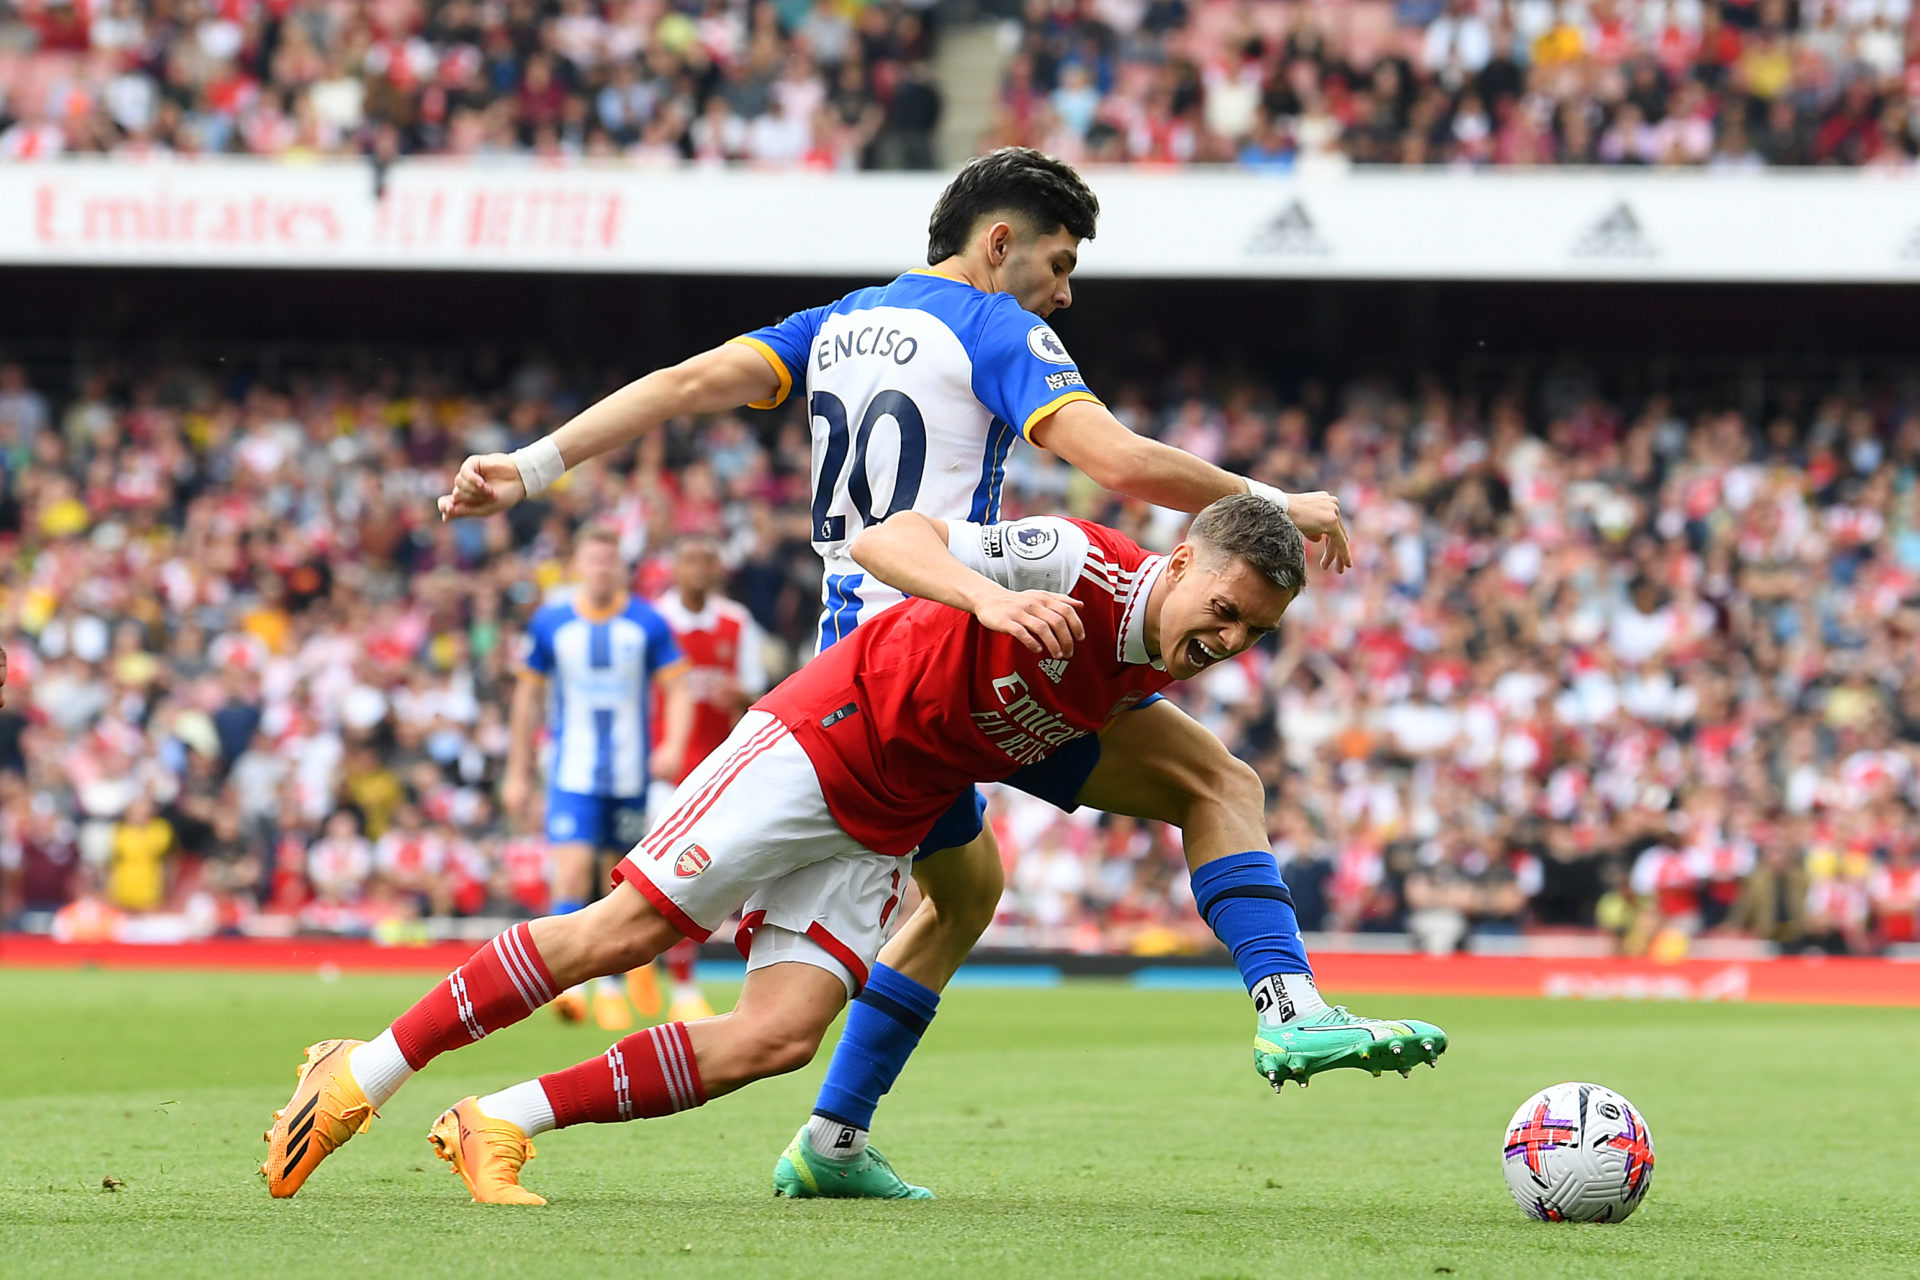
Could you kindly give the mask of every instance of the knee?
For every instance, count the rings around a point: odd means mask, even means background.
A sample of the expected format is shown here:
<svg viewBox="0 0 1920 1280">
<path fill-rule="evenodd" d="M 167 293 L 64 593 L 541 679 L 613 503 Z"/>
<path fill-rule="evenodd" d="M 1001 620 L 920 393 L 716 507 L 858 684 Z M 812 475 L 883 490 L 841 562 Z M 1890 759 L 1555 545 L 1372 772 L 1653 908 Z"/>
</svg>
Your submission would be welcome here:
<svg viewBox="0 0 1920 1280">
<path fill-rule="evenodd" d="M 621 885 L 611 894 L 572 914 L 554 918 L 558 927 L 571 934 L 596 974 L 621 973 L 648 963 L 681 935 L 629 886 Z"/>
<path fill-rule="evenodd" d="M 990 868 L 983 868 L 980 877 L 971 880 L 958 893 L 949 893 L 947 900 L 938 904 L 943 918 L 948 919 L 956 929 L 976 937 L 985 932 L 997 913 L 1004 890 L 1004 875 L 996 859 Z"/>
<path fill-rule="evenodd" d="M 1253 767 L 1222 748 L 1209 771 L 1206 783 L 1207 792 L 1236 811 L 1264 818 L 1266 807 L 1266 790 L 1264 782 Z"/>
<path fill-rule="evenodd" d="M 621 928 L 595 928 L 589 909 L 546 919 L 554 931 L 547 938 L 535 933 L 536 943 L 552 967 L 559 956 L 568 957 L 566 982 L 627 971 L 645 962 L 641 942 L 633 930 Z"/>
<path fill-rule="evenodd" d="M 793 1072 L 809 1064 L 816 1055 L 824 1031 L 824 1027 L 786 1024 L 777 1024 L 763 1027 L 748 1048 L 752 1074 L 762 1078 Z"/>
<path fill-rule="evenodd" d="M 1209 734 L 1200 749 L 1158 757 L 1160 792 L 1168 799 L 1171 812 L 1161 817 L 1183 827 L 1196 808 L 1209 806 L 1265 820 L 1265 787 L 1258 773 Z"/>
<path fill-rule="evenodd" d="M 1005 879 L 997 845 L 989 829 L 963 853 L 967 860 L 965 875 L 942 875 L 922 882 L 923 893 L 933 904 L 941 920 L 957 931 L 969 932 L 977 938 L 992 922 L 1004 893 Z"/>
</svg>

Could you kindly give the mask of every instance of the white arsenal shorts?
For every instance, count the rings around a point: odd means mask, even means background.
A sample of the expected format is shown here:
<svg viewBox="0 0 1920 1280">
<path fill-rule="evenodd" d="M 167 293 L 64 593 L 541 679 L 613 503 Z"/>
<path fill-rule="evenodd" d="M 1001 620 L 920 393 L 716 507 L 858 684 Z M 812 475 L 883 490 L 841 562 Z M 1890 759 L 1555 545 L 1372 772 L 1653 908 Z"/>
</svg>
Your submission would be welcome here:
<svg viewBox="0 0 1920 1280">
<path fill-rule="evenodd" d="M 700 942 L 737 910 L 743 912 L 736 942 L 751 969 L 785 961 L 802 961 L 841 975 L 853 995 L 862 988 L 906 887 L 912 860 L 868 851 L 843 830 L 829 811 L 811 760 L 783 725 L 769 713 L 750 710 L 729 737 L 676 788 L 651 831 L 614 870 L 614 882 L 629 881 L 683 934 Z"/>
</svg>

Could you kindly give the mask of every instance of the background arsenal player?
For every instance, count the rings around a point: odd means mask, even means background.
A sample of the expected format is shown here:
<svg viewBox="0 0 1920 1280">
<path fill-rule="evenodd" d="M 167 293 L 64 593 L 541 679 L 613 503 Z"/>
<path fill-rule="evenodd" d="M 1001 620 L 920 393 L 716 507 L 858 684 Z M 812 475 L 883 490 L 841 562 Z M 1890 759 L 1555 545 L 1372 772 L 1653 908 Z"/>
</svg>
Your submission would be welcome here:
<svg viewBox="0 0 1920 1280">
<path fill-rule="evenodd" d="M 717 543 L 708 537 L 691 534 L 677 542 L 672 567 L 672 588 L 652 603 L 671 628 L 688 668 L 683 678 L 693 702 L 693 723 L 682 766 L 672 774 L 654 778 L 650 791 L 649 814 L 662 813 L 675 788 L 724 741 L 753 701 L 766 691 L 766 678 L 762 655 L 763 637 L 749 611 L 720 590 L 726 574 Z M 663 959 L 672 985 L 668 1013 L 670 1020 L 685 1021 L 711 1016 L 713 1011 L 694 981 L 699 944 L 686 940 L 669 949 Z M 664 739 L 664 709 L 657 706 L 654 718 L 656 746 Z M 638 991 L 634 1001 L 646 1014 L 658 1011 L 657 995 L 649 1008 Z M 651 976 L 650 965 L 634 972 Z"/>
<path fill-rule="evenodd" d="M 738 909 L 749 972 L 736 1009 L 717 1018 L 646 1029 L 582 1064 L 449 1108 L 431 1130 L 432 1141 L 480 1201 L 540 1203 L 517 1182 L 535 1134 L 557 1127 L 667 1115 L 810 1061 L 828 1024 L 863 983 L 900 896 L 906 864 L 931 823 L 976 782 L 996 779 L 1106 725 L 1140 698 L 1246 650 L 1271 631 L 1305 582 L 1304 543 L 1296 526 L 1267 499 L 1244 494 L 1211 504 L 1170 556 L 1152 556 L 1113 530 L 1048 516 L 995 526 L 941 521 L 904 511 L 858 536 L 853 555 L 868 572 L 916 598 L 878 615 L 761 700 L 717 753 L 685 780 L 659 825 L 617 868 L 615 891 L 585 910 L 517 926 L 484 947 L 372 1042 L 324 1041 L 313 1046 L 299 1086 L 270 1131 L 266 1172 L 273 1195 L 288 1196 L 427 1061 L 526 1017 L 566 985 L 649 961 L 683 936 L 699 939 Z M 1275 1083 L 1343 1065 L 1374 1070 L 1433 1060 L 1447 1045 L 1437 1026 L 1361 1019 L 1321 1002 L 1263 829 L 1250 850 L 1191 867 L 1196 906 L 1239 963 L 1257 1010 L 1256 1066 Z"/>
</svg>

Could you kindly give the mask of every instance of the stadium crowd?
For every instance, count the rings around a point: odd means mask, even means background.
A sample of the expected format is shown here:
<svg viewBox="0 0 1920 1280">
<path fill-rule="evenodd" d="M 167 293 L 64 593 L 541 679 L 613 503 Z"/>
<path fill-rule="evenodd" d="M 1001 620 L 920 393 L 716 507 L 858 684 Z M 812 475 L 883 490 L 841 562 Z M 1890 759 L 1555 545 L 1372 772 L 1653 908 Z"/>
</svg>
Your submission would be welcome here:
<svg viewBox="0 0 1920 1280">
<path fill-rule="evenodd" d="M 1836 952 L 1866 952 L 1920 938 L 1920 662 L 1920 415 L 1884 387 L 1845 394 L 1778 385 L 1754 413 L 1657 395 L 1625 401 L 1563 376 L 1484 396 L 1364 383 L 1287 395 L 1185 369 L 1155 383 L 1112 381 L 1109 401 L 1125 422 L 1224 465 L 1293 488 L 1333 487 L 1351 515 L 1357 571 L 1313 581 L 1277 638 L 1177 693 L 1270 783 L 1273 840 L 1307 929 L 1408 932 L 1433 949 L 1520 930 L 1601 930 L 1630 952 L 1697 934 L 1736 934 Z M 533 439 L 602 391 L 532 363 L 490 388 L 421 371 L 249 378 L 187 366 L 81 369 L 58 397 L 10 363 L 0 366 L 0 635 L 12 662 L 0 723 L 0 918 L 79 936 L 163 919 L 184 932 L 401 929 L 422 915 L 532 914 L 545 904 L 542 844 L 503 819 L 495 798 L 507 745 L 505 714 L 520 623 L 560 581 L 574 528 L 589 517 L 614 522 L 643 593 L 658 594 L 677 535 L 721 540 L 733 590 L 766 631 L 775 676 L 812 648 L 821 570 L 808 545 L 809 427 L 797 410 L 680 424 L 499 518 L 442 525 L 431 507 L 460 457 Z M 1197 950 L 1207 937 L 1188 906 L 1177 833 L 1086 813 L 1071 817 L 1001 789 L 990 809 L 1010 870 L 995 941 L 1087 949 Z M 1040 451 L 1022 448 L 1009 461 L 1005 514 L 1062 511 L 1116 523 L 1153 547 L 1171 545 L 1184 517 L 1115 500 Z"/>
<path fill-rule="evenodd" d="M 241 153 L 293 158 L 362 153 L 379 161 L 416 153 L 680 161 L 830 169 L 929 167 L 941 100 L 927 63 L 933 31 L 928 5 L 916 0 L 396 0 L 375 4 L 335 4 L 304 0 L 12 0 L 0 4 L 0 161 L 75 153 Z"/>
<path fill-rule="evenodd" d="M 1232 0 L 1029 0 L 1010 32 L 1000 107 L 987 146 L 1021 141 L 1080 162 L 1227 163 L 1281 172 L 1316 157 L 1340 155 L 1360 164 L 1519 166 L 1546 164 L 1692 166 L 1741 171 L 1772 165 L 1910 166 L 1920 148 L 1920 30 L 1909 27 L 1909 0 L 1365 0 L 1244 4 Z"/>
</svg>

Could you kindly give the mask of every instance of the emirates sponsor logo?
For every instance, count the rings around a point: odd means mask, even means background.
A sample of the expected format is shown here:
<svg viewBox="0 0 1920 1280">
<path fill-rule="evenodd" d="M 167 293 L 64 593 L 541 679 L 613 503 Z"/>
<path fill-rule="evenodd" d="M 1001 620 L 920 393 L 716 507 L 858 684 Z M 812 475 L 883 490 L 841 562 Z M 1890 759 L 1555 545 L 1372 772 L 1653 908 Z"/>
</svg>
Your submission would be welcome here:
<svg viewBox="0 0 1920 1280">
<path fill-rule="evenodd" d="M 985 737 L 1017 764 L 1026 765 L 1045 758 L 1065 742 L 1085 735 L 1085 731 L 1073 727 L 1058 713 L 1046 707 L 1034 698 L 1023 676 L 1016 673 L 993 680 L 992 687 L 1001 704 L 1000 709 L 972 712 L 972 719 Z"/>
</svg>

